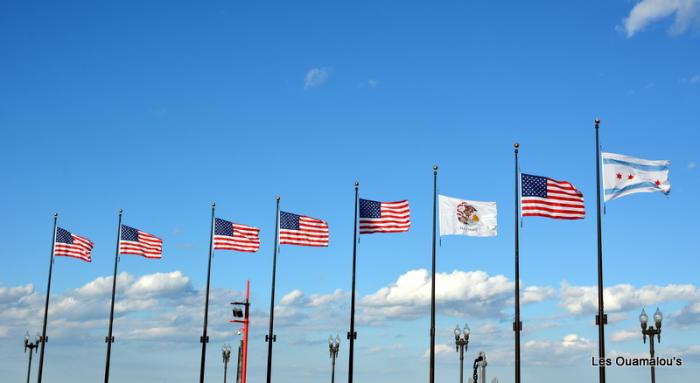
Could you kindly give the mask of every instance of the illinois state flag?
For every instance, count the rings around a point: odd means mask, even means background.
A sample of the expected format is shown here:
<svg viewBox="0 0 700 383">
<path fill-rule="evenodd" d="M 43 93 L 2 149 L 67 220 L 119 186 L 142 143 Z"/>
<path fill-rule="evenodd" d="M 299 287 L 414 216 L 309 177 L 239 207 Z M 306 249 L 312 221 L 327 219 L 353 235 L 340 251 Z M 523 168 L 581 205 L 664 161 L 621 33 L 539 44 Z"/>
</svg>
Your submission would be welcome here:
<svg viewBox="0 0 700 383">
<path fill-rule="evenodd" d="M 497 235 L 497 208 L 495 202 L 488 202 L 465 200 L 439 195 L 440 235 L 458 235 L 488 237 Z"/>
<path fill-rule="evenodd" d="M 669 171 L 670 161 L 666 160 L 648 160 L 636 158 L 624 155 L 602 152 L 602 158 L 603 166 L 604 198 L 606 202 L 610 200 L 625 196 L 631 194 L 643 192 L 660 192 L 666 194 L 670 193 L 671 185 L 669 179 Z"/>
</svg>

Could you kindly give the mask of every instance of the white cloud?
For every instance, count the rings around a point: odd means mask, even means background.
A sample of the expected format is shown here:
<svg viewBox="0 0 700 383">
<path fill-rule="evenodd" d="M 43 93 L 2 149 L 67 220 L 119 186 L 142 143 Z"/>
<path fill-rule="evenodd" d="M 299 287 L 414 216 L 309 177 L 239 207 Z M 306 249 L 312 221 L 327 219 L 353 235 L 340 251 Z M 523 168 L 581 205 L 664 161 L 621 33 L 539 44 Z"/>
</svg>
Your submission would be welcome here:
<svg viewBox="0 0 700 383">
<path fill-rule="evenodd" d="M 674 318 L 681 326 L 696 325 L 700 322 L 700 298 L 696 298 L 696 300 L 688 303 L 684 306 L 679 314 Z"/>
<path fill-rule="evenodd" d="M 539 340 L 533 340 L 527 341 L 524 345 L 524 355 L 528 364 L 539 365 L 550 365 L 554 364 L 559 365 L 569 364 L 578 359 L 590 356 L 595 347 L 594 343 L 588 339 L 581 337 L 576 334 L 567 334 L 561 341 Z"/>
<path fill-rule="evenodd" d="M 294 306 L 302 308 L 325 307 L 329 305 L 337 303 L 345 299 L 348 295 L 342 289 L 337 289 L 333 292 L 328 294 L 312 294 L 307 298 L 301 290 L 295 289 L 283 296 L 279 302 L 279 306 Z"/>
<path fill-rule="evenodd" d="M 303 292 L 297 289 L 294 290 L 284 295 L 281 300 L 279 304 L 284 306 L 288 306 L 292 305 L 296 303 L 304 296 Z"/>
<path fill-rule="evenodd" d="M 330 304 L 339 302 L 346 298 L 348 296 L 350 296 L 340 289 L 336 289 L 333 293 L 329 294 L 313 294 L 309 297 L 305 303 L 309 307 L 324 307 Z"/>
<path fill-rule="evenodd" d="M 673 15 L 675 15 L 675 19 L 673 24 L 670 29 L 670 32 L 676 34 L 684 32 L 697 18 L 700 0 L 642 0 L 634 6 L 629 15 L 623 21 L 623 27 L 628 37 L 632 36 L 643 29 L 649 24 L 660 19 Z"/>
<path fill-rule="evenodd" d="M 630 317 L 627 312 L 615 312 L 609 313 L 605 312 L 608 318 L 608 323 L 610 324 L 614 323 L 621 322 L 628 320 Z M 640 313 L 638 311 L 632 316 L 635 317 Z M 638 310 L 638 308 L 639 307 L 635 307 L 631 310 Z M 595 322 L 593 318 L 591 318 L 591 322 Z"/>
<path fill-rule="evenodd" d="M 404 345 L 400 343 L 396 343 L 386 346 L 375 346 L 370 348 L 367 352 L 369 354 L 374 354 L 390 352 L 396 352 L 394 351 L 405 349 Z"/>
<path fill-rule="evenodd" d="M 686 347 L 679 347 L 673 348 L 667 351 L 667 355 L 676 355 L 683 356 L 684 361 L 684 365 L 687 365 L 688 361 L 690 360 L 696 363 L 700 360 L 700 345 L 691 345 Z"/>
<path fill-rule="evenodd" d="M 482 271 L 460 271 L 456 270 L 450 273 L 436 273 L 436 307 L 441 313 L 452 316 L 504 316 L 501 312 L 512 299 L 514 283 L 502 275 L 490 276 Z M 425 268 L 406 272 L 390 285 L 364 297 L 361 301 L 363 312 L 363 319 L 367 321 L 396 318 L 405 319 L 414 319 L 424 316 L 431 299 L 431 276 Z M 523 304 L 540 302 L 552 296 L 554 292 L 552 288 L 531 286 L 524 290 Z"/>
<path fill-rule="evenodd" d="M 180 271 L 135 276 L 125 273 L 119 274 L 115 321 L 115 336 L 119 339 L 137 342 L 145 339 L 154 344 L 176 345 L 199 338 L 203 317 L 203 289 L 193 289 L 189 278 Z M 494 344 L 494 354 L 503 339 L 510 339 L 511 334 L 509 321 L 512 309 L 513 281 L 501 275 L 490 275 L 482 271 L 454 271 L 437 274 L 437 312 L 472 323 L 476 340 Z M 111 290 L 111 277 L 98 277 L 78 288 L 52 295 L 49 317 L 51 337 L 66 342 L 93 342 L 105 335 Z M 297 288 L 282 295 L 276 307 L 276 328 L 288 341 L 303 344 L 316 341 L 317 333 L 336 333 L 347 326 L 349 307 L 349 294 L 340 288 L 328 293 L 307 294 Z M 430 296 L 430 274 L 426 269 L 408 270 L 387 286 L 359 299 L 357 322 L 360 326 L 384 326 L 388 321 L 426 318 L 429 312 Z M 642 305 L 653 308 L 652 304 L 663 300 L 682 302 L 686 305 L 675 312 L 668 312 L 669 326 L 696 328 L 700 322 L 700 293 L 697 287 L 689 285 L 646 286 L 640 289 L 629 285 L 617 285 L 605 290 L 610 322 L 618 316 L 635 318 Z M 30 285 L 0 288 L 0 337 L 21 337 L 26 329 L 41 329 L 44 296 Z M 595 312 L 597 305 L 595 287 L 562 285 L 560 289 L 561 306 L 575 317 Z M 588 340 L 575 336 L 569 336 L 559 340 L 537 340 L 528 345 L 535 359 L 549 359 L 544 350 L 550 345 L 566 363 L 582 355 L 588 346 Z M 242 293 L 234 290 L 213 288 L 210 297 L 210 318 L 231 318 L 229 302 L 242 298 Z M 530 286 L 523 289 L 523 303 L 534 303 L 556 298 L 558 290 L 550 287 Z M 231 338 L 238 328 L 224 320 L 211 320 L 209 326 L 211 342 Z M 267 327 L 268 314 L 264 305 L 256 305 L 250 316 L 254 331 L 258 337 Z M 445 326 L 446 335 L 439 337 L 439 352 L 455 353 L 450 341 L 451 326 Z M 547 326 L 528 325 L 528 337 L 541 333 Z M 379 345 L 384 351 L 403 352 L 384 345 Z M 613 340 L 622 339 L 628 335 L 613 333 Z"/>
<path fill-rule="evenodd" d="M 103 295 L 111 293 L 113 277 L 109 276 L 99 277 L 92 281 L 75 290 L 75 294 L 86 297 L 91 297 Z M 133 283 L 133 276 L 123 272 L 117 275 L 117 288 L 121 289 Z"/>
<path fill-rule="evenodd" d="M 670 284 L 665 286 L 649 285 L 637 288 L 629 284 L 620 284 L 604 288 L 604 300 L 606 311 L 611 312 L 640 309 L 644 306 L 655 305 L 662 302 L 671 301 L 686 301 L 700 296 L 700 291 L 696 286 L 689 284 L 680 285 Z M 572 286 L 564 281 L 560 289 L 560 305 L 572 314 L 579 315 L 594 314 L 597 310 L 597 286 Z"/>
<path fill-rule="evenodd" d="M 115 305 L 115 336 L 124 339 L 138 339 L 151 338 L 166 341 L 194 338 L 201 329 L 203 312 L 203 291 L 193 289 L 189 278 L 179 271 L 167 273 L 157 273 L 136 277 L 126 273 L 120 273 L 117 278 L 117 293 Z M 90 337 L 85 334 L 102 333 L 106 330 L 111 296 L 112 276 L 97 278 L 78 288 L 52 295 L 49 311 L 50 335 L 58 339 L 74 339 L 79 342 Z M 41 328 L 44 299 L 44 294 L 35 292 L 29 285 L 0 290 L 0 322 L 2 326 L 0 337 L 22 335 L 27 328 Z M 230 317 L 228 301 L 240 298 L 242 293 L 230 290 L 212 289 L 210 296 L 210 315 L 223 318 Z M 233 334 L 236 329 L 225 321 L 210 324 L 212 337 L 218 334 Z M 11 294 L 15 300 L 2 300 Z"/>
<path fill-rule="evenodd" d="M 308 71 L 305 76 L 304 83 L 304 89 L 307 90 L 312 88 L 317 87 L 325 83 L 328 79 L 330 75 L 331 69 L 326 67 L 320 68 L 313 68 Z"/>
<path fill-rule="evenodd" d="M 621 330 L 613 333 L 610 338 L 614 342 L 623 342 L 631 340 L 636 340 L 640 339 L 642 335 L 640 330 Z"/>
<path fill-rule="evenodd" d="M 32 284 L 28 284 L 23 286 L 18 286 L 9 288 L 0 286 L 0 303 L 8 303 L 16 301 L 22 297 L 33 293 L 34 288 Z"/>
<path fill-rule="evenodd" d="M 554 288 L 546 286 L 545 287 L 533 286 L 529 286 L 521 290 L 521 304 L 538 303 L 548 299 L 552 298 L 557 294 Z"/>
<path fill-rule="evenodd" d="M 184 275 L 179 271 L 175 271 L 168 273 L 157 273 L 143 276 L 128 287 L 127 294 L 131 296 L 145 297 L 160 296 L 175 294 L 191 288 L 189 278 Z"/>
<path fill-rule="evenodd" d="M 435 354 L 438 358 L 442 355 L 450 355 L 450 356 L 456 352 L 455 350 L 455 346 L 454 345 L 444 344 L 435 344 Z M 425 358 L 429 358 L 430 356 L 430 348 L 429 348 L 424 352 L 423 357 Z"/>
</svg>

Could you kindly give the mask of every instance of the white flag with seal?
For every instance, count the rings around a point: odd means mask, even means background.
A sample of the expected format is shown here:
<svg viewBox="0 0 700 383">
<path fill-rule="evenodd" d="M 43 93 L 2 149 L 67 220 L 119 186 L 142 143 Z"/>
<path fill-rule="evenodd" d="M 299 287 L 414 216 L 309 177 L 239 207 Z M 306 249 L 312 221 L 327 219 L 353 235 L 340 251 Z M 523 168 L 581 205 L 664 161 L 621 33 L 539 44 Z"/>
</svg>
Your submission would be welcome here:
<svg viewBox="0 0 700 383">
<path fill-rule="evenodd" d="M 497 235 L 497 208 L 495 202 L 487 202 L 466 200 L 439 195 L 440 221 L 440 235 L 459 235 L 488 237 Z"/>
<path fill-rule="evenodd" d="M 634 193 L 647 192 L 661 192 L 669 195 L 671 187 L 669 176 L 669 171 L 670 161 L 666 160 L 649 160 L 641 159 L 624 155 L 602 152 L 604 191 L 605 202 Z"/>
</svg>

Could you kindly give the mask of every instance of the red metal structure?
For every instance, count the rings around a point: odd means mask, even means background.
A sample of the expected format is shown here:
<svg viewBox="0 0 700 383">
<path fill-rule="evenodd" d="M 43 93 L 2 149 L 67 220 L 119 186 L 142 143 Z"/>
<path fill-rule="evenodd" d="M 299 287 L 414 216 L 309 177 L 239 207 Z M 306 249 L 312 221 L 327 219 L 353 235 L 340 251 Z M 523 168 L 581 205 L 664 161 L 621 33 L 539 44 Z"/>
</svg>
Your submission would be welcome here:
<svg viewBox="0 0 700 383">
<path fill-rule="evenodd" d="M 246 283 L 246 292 L 245 301 L 241 302 L 231 302 L 232 305 L 240 305 L 244 306 L 244 312 L 243 319 L 233 319 L 228 322 L 235 323 L 239 323 L 243 324 L 243 340 L 241 368 L 241 383 L 246 383 L 247 367 L 247 358 L 249 327 L 249 295 L 250 283 L 249 279 Z M 236 317 L 235 310 L 234 308 L 234 317 Z"/>
</svg>

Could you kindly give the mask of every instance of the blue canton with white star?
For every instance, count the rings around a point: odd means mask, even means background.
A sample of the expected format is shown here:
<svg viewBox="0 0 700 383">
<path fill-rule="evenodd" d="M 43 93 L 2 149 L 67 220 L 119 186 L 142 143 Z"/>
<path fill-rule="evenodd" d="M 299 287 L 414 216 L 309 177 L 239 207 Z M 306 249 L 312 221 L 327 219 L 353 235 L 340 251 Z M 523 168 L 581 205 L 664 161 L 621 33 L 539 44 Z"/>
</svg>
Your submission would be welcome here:
<svg viewBox="0 0 700 383">
<path fill-rule="evenodd" d="M 547 177 L 536 176 L 525 174 L 521 174 L 522 184 L 522 197 L 536 197 L 547 198 Z"/>
<path fill-rule="evenodd" d="M 280 212 L 280 229 L 296 230 L 300 230 L 299 221 L 300 216 L 292 213 Z"/>
<path fill-rule="evenodd" d="M 381 202 L 369 200 L 361 199 L 359 200 L 360 206 L 360 218 L 381 218 Z"/>
<path fill-rule="evenodd" d="M 220 235 L 233 237 L 233 223 L 222 219 L 216 218 L 215 221 L 215 235 Z"/>
<path fill-rule="evenodd" d="M 121 240 L 128 241 L 138 242 L 138 230 L 134 228 L 124 225 L 122 225 L 121 230 Z"/>
<path fill-rule="evenodd" d="M 56 242 L 60 243 L 73 244 L 73 239 L 71 233 L 66 230 L 59 227 L 57 228 L 56 237 Z"/>
</svg>

